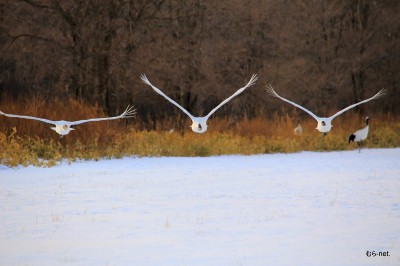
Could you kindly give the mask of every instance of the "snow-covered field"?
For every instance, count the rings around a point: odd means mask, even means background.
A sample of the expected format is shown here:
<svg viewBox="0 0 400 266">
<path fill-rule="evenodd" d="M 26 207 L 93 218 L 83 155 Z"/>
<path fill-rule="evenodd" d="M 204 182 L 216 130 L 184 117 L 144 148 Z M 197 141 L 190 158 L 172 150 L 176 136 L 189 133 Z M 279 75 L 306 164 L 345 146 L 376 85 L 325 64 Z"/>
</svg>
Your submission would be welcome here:
<svg viewBox="0 0 400 266">
<path fill-rule="evenodd" d="M 33 167 L 14 169 L 0 166 L 0 265 L 373 265 L 400 265 L 400 149 L 366 149 L 361 152 L 354 151 L 321 153 L 311 152 L 249 156 L 227 156 L 200 158 L 131 158 L 67 164 L 47 169 Z M 367 251 L 384 252 L 390 256 L 366 256 Z"/>
</svg>

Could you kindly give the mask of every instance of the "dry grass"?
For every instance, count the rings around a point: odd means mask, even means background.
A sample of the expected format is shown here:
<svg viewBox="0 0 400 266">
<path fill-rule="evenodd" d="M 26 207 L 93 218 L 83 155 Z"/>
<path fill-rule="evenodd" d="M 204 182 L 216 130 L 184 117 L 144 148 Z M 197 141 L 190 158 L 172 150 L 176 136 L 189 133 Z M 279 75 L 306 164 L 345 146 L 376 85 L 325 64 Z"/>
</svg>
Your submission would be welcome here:
<svg viewBox="0 0 400 266">
<path fill-rule="evenodd" d="M 153 121 L 156 131 L 149 131 L 143 130 L 143 122 L 136 119 L 131 119 L 129 125 L 126 120 L 92 123 L 82 125 L 65 137 L 61 138 L 45 124 L 40 122 L 13 118 L 0 117 L 0 163 L 10 166 L 27 165 L 51 166 L 64 159 L 70 162 L 80 159 L 95 160 L 102 158 L 119 158 L 125 156 L 205 156 L 227 154 L 239 154 L 286 153 L 306 150 L 313 151 L 326 151 L 355 149 L 357 145 L 348 143 L 348 135 L 363 126 L 363 118 L 353 112 L 349 112 L 333 121 L 334 126 L 331 132 L 323 139 L 322 134 L 315 130 L 316 122 L 305 115 L 301 122 L 304 132 L 301 136 L 294 136 L 293 130 L 297 123 L 297 115 L 293 116 L 285 115 L 281 116 L 276 114 L 270 119 L 260 117 L 253 119 L 210 119 L 209 124 L 209 130 L 203 134 L 195 134 L 189 128 L 190 120 L 183 116 L 177 119 L 183 119 L 184 130 L 172 130 L 181 121 L 170 119 L 161 121 Z M 0 103 L 0 110 L 9 113 L 22 114 L 55 119 L 74 120 L 105 116 L 104 112 L 95 106 L 88 106 L 71 99 L 63 102 L 59 100 L 46 101 L 42 98 L 38 97 L 30 101 L 16 102 L 10 100 Z M 400 147 L 400 118 L 387 114 L 372 116 L 369 136 L 364 146 L 372 148 Z"/>
</svg>

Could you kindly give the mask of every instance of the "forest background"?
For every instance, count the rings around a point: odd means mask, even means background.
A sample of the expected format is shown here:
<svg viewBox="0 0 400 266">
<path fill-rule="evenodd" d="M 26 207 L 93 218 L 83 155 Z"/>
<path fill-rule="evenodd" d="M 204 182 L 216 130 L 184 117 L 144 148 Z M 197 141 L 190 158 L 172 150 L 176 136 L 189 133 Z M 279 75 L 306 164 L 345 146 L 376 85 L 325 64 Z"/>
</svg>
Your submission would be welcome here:
<svg viewBox="0 0 400 266">
<path fill-rule="evenodd" d="M 91 116 L 120 114 L 130 103 L 138 109 L 136 118 L 117 122 L 95 123 L 87 125 L 61 139 L 45 125 L 38 122 L 0 117 L 0 161 L 21 163 L 25 153 L 34 154 L 36 159 L 89 158 L 97 156 L 152 155 L 203 155 L 233 153 L 285 152 L 309 149 L 346 149 L 347 135 L 361 127 L 364 115 L 371 115 L 371 123 L 382 130 L 369 145 L 383 147 L 400 146 L 399 133 L 400 95 L 399 84 L 400 62 L 400 2 L 396 0 L 315 1 L 235 0 L 224 1 L 176 0 L 126 0 L 122 1 L 96 0 L 5 0 L 0 3 L 0 71 L 0 108 L 3 112 L 37 116 L 57 120 L 85 119 Z M 387 97 L 361 106 L 335 121 L 331 138 L 322 143 L 316 141 L 315 121 L 304 113 L 266 94 L 264 88 L 269 82 L 279 93 L 322 116 L 329 115 L 342 108 L 373 95 L 382 88 L 388 89 Z M 190 132 L 188 117 L 140 81 L 140 74 L 146 74 L 150 81 L 195 115 L 204 115 L 248 81 L 253 73 L 259 74 L 258 83 L 213 114 L 207 138 Z M 300 120 L 309 137 L 293 139 L 293 128 Z M 196 151 L 179 151 L 180 146 Z M 226 142 L 217 143 L 226 134 Z M 196 149 L 190 145 L 198 140 Z M 258 143 L 253 137 L 263 138 Z M 118 146 L 119 153 L 112 148 Z M 147 146 L 131 148 L 136 145 Z"/>
</svg>

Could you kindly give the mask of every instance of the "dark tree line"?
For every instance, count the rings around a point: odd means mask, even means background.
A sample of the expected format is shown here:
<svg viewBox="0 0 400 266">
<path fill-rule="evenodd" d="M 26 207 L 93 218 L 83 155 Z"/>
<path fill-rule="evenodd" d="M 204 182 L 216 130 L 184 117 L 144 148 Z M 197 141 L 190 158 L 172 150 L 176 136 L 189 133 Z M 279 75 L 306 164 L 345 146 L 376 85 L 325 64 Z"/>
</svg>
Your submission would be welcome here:
<svg viewBox="0 0 400 266">
<path fill-rule="evenodd" d="M 9 94 L 23 98 L 38 94 L 48 97 L 73 97 L 92 104 L 98 104 L 110 113 L 120 112 L 129 102 L 135 104 L 142 118 L 176 115 L 180 112 L 142 83 L 139 77 L 143 73 L 157 86 L 195 114 L 205 113 L 246 83 L 254 72 L 260 76 L 258 84 L 223 108 L 217 115 L 227 115 L 252 117 L 271 114 L 283 104 L 270 99 L 263 90 L 266 83 L 271 83 L 277 91 L 322 115 L 372 95 L 384 87 L 389 89 L 389 97 L 367 108 L 383 112 L 400 113 L 399 73 L 400 69 L 400 2 L 396 0 L 378 0 L 374 1 L 354 0 L 319 1 L 232 0 L 228 1 L 174 0 L 5 0 L 0 3 L 1 11 L 0 45 L 1 49 L 0 97 Z"/>
</svg>

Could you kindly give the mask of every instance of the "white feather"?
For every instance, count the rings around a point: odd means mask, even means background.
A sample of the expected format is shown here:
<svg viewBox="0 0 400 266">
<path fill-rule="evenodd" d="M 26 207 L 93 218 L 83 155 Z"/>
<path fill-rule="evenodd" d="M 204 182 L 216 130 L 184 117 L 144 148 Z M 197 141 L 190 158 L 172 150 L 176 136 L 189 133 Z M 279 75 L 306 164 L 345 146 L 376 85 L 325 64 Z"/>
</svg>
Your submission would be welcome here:
<svg viewBox="0 0 400 266">
<path fill-rule="evenodd" d="M 355 137 L 354 141 L 357 142 L 363 141 L 367 138 L 369 130 L 369 126 L 368 125 L 364 128 L 359 130 L 352 134 L 356 136 Z"/>
</svg>

